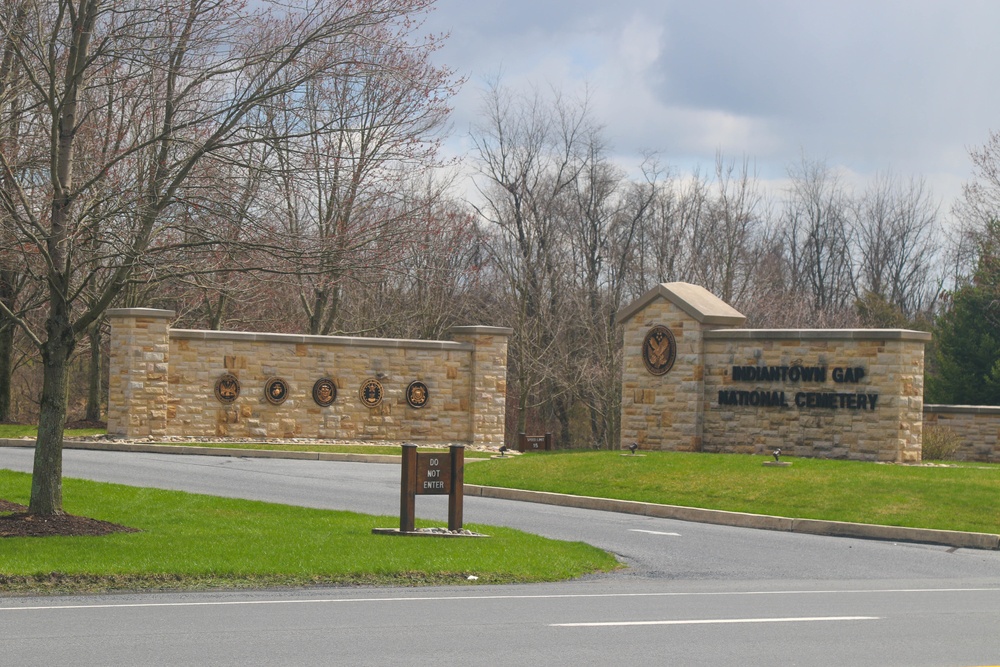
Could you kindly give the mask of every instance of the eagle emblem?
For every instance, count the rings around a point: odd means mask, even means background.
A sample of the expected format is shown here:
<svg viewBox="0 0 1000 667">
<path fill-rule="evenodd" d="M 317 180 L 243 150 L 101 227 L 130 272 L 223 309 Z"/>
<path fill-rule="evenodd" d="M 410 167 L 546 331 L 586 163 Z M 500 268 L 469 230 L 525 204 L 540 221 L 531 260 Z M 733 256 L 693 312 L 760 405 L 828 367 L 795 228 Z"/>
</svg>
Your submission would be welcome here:
<svg viewBox="0 0 1000 667">
<path fill-rule="evenodd" d="M 672 368 L 676 353 L 676 345 L 674 337 L 669 328 L 661 325 L 652 327 L 645 337 L 642 347 L 642 357 L 647 370 L 654 375 L 664 375 Z"/>
<path fill-rule="evenodd" d="M 223 375 L 216 381 L 214 391 L 217 400 L 224 404 L 232 404 L 239 396 L 241 387 L 238 378 L 234 375 L 228 373 Z"/>
<path fill-rule="evenodd" d="M 427 404 L 429 397 L 429 391 L 426 385 L 422 382 L 418 381 L 414 381 L 409 384 L 406 393 L 406 398 L 409 405 L 414 408 L 422 408 Z"/>
<path fill-rule="evenodd" d="M 369 378 L 363 384 L 360 390 L 360 400 L 366 407 L 375 408 L 382 402 L 384 393 L 382 384 L 377 379 Z"/>
<path fill-rule="evenodd" d="M 264 394 L 267 401 L 274 405 L 278 405 L 284 402 L 287 397 L 288 389 L 287 383 L 282 378 L 271 378 L 266 381 Z"/>
</svg>

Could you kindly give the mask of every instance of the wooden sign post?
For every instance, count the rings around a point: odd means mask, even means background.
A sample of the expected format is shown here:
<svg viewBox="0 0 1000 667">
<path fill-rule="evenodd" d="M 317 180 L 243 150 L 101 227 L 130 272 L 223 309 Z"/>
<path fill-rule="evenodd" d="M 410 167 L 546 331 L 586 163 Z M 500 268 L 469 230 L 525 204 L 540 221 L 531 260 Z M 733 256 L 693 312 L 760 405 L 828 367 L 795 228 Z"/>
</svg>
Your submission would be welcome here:
<svg viewBox="0 0 1000 667">
<path fill-rule="evenodd" d="M 400 533 L 414 532 L 415 526 L 415 495 L 432 495 L 445 494 L 449 495 L 448 530 L 457 531 L 462 529 L 464 469 L 464 445 L 451 445 L 449 453 L 418 453 L 416 444 L 403 444 L 400 517 Z"/>
</svg>

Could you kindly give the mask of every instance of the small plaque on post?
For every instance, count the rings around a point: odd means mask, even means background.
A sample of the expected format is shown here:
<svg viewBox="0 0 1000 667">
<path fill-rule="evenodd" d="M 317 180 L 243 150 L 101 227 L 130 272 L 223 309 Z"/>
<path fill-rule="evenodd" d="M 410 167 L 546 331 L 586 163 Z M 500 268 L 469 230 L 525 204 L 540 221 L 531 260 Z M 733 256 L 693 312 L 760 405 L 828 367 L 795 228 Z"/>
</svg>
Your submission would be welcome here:
<svg viewBox="0 0 1000 667">
<path fill-rule="evenodd" d="M 518 440 L 518 449 L 520 452 L 541 451 L 553 451 L 553 438 L 551 433 L 547 433 L 543 435 L 528 435 L 521 433 Z"/>
</svg>

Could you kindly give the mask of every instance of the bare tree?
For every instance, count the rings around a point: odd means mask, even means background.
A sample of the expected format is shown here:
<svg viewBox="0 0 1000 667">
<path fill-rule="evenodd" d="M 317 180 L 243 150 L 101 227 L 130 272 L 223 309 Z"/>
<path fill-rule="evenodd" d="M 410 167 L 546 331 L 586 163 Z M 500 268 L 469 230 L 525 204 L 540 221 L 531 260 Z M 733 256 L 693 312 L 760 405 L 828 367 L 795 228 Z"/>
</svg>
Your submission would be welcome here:
<svg viewBox="0 0 1000 667">
<path fill-rule="evenodd" d="M 11 3 L 11 18 L 4 31 L 2 60 L 0 60 L 0 104 L 4 108 L 3 125 L 0 129 L 0 152 L 12 156 L 11 161 L 20 164 L 20 160 L 14 157 L 19 153 L 20 137 L 24 109 L 23 80 L 18 62 L 15 58 L 15 45 L 25 27 L 26 3 Z M 2 241 L 5 251 L 0 257 L 0 300 L 7 312 L 16 312 L 18 296 L 24 283 L 25 273 L 19 269 L 22 259 L 18 257 L 16 239 L 10 236 L 6 229 L 9 225 L 4 225 Z M 11 414 L 11 386 L 14 363 L 14 347 L 16 320 L 7 316 L 5 312 L 0 311 L 0 422 L 9 421 Z M 6 199 L 12 197 L 15 189 L 14 179 L 0 174 L 0 186 Z M 0 210 L 0 216 L 6 215 Z"/>
<path fill-rule="evenodd" d="M 495 268 L 504 278 L 507 324 L 515 329 L 509 354 L 511 389 L 518 395 L 518 431 L 524 431 L 528 409 L 543 405 L 564 425 L 569 416 L 565 401 L 559 402 L 567 385 L 555 381 L 553 373 L 567 367 L 564 317 L 560 317 L 566 288 L 564 226 L 560 215 L 586 161 L 586 141 L 589 119 L 585 105 L 570 104 L 557 93 L 552 101 L 545 100 L 537 91 L 522 96 L 493 82 L 484 97 L 483 120 L 472 134 L 478 173 L 475 183 L 480 197 L 475 209 L 486 225 L 485 242 Z"/>
<path fill-rule="evenodd" d="M 643 166 L 643 178 L 634 182 L 627 178 L 624 170 L 613 164 L 601 128 L 594 126 L 584 138 L 583 162 L 573 185 L 564 200 L 561 216 L 570 253 L 566 273 L 569 278 L 566 298 L 568 319 L 563 344 L 568 348 L 564 356 L 570 363 L 555 376 L 567 387 L 562 393 L 574 404 L 582 405 L 589 414 L 589 442 L 599 446 L 610 445 L 617 431 L 620 399 L 620 342 L 614 314 L 621 308 L 641 232 L 655 205 L 660 172 L 654 160 L 647 160 Z"/>
<path fill-rule="evenodd" d="M 708 220 L 711 203 L 711 182 L 697 169 L 688 177 L 658 177 L 651 186 L 652 204 L 639 229 L 634 258 L 631 265 L 633 277 L 629 285 L 629 293 L 632 298 L 638 297 L 655 284 L 676 281 L 699 281 L 703 263 L 713 261 L 708 255 L 708 230 L 712 227 Z"/>
<path fill-rule="evenodd" d="M 820 313 L 848 309 L 854 293 L 850 251 L 849 200 L 837 176 L 822 162 L 811 162 L 804 160 L 790 171 L 792 182 L 784 210 L 783 238 L 793 284 L 792 291 L 807 300 L 813 312 Z"/>
<path fill-rule="evenodd" d="M 757 273 L 763 229 L 764 199 L 749 159 L 745 157 L 738 163 L 734 160 L 727 160 L 720 152 L 716 155 L 714 193 L 710 200 L 704 228 L 699 233 L 703 255 L 693 268 L 699 277 L 699 282 L 726 302 L 737 304 L 745 299 L 751 287 L 759 278 Z"/>
<path fill-rule="evenodd" d="M 973 178 L 963 185 L 962 197 L 954 204 L 952 211 L 960 226 L 950 237 L 951 242 L 948 248 L 948 271 L 952 289 L 956 290 L 968 283 L 979 267 L 984 248 L 994 248 L 996 243 L 996 224 L 1000 217 L 1000 132 L 992 130 L 985 144 L 969 151 L 973 167 Z"/>
<path fill-rule="evenodd" d="M 38 259 L 45 270 L 31 277 L 45 284 L 45 325 L 42 331 L 1 303 L 0 310 L 19 325 L 40 350 L 44 369 L 41 410 L 29 511 L 42 515 L 62 512 L 62 437 L 66 413 L 67 363 L 79 339 L 133 281 L 156 281 L 170 275 L 150 273 L 150 256 L 213 251 L 228 241 L 180 214 L 178 203 L 204 193 L 190 178 L 205 161 L 235 159 L 241 146 L 263 140 L 255 111 L 353 63 L 361 41 L 378 39 L 376 26 L 395 25 L 405 32 L 406 21 L 431 3 L 421 0 L 311 0 L 245 5 L 227 0 L 166 0 L 152 5 L 138 0 L 29 0 L 0 7 L 0 29 L 27 84 L 24 107 L 29 110 L 37 133 L 21 132 L 21 150 L 46 156 L 46 169 L 24 173 L 18 155 L 0 152 L 0 170 L 11 185 L 2 197 L 4 236 Z M 287 245 L 278 230 L 259 220 L 251 241 L 259 248 L 278 256 Z M 10 107 L 1 108 L 0 128 L 10 125 Z"/>
<path fill-rule="evenodd" d="M 404 248 L 394 248 L 391 253 L 397 259 L 381 267 L 373 266 L 367 270 L 365 281 L 351 281 L 345 284 L 341 322 L 348 331 L 366 331 L 378 336 L 410 338 L 441 339 L 451 327 L 472 322 L 495 321 L 495 314 L 482 305 L 483 295 L 493 286 L 484 283 L 484 277 L 488 272 L 479 229 L 470 210 L 460 202 L 445 196 L 439 191 L 441 184 L 425 181 L 399 193 L 407 217 L 411 242 Z"/>
<path fill-rule="evenodd" d="M 856 268 L 856 299 L 869 294 L 876 295 L 908 319 L 932 307 L 940 288 L 935 272 L 939 239 L 936 232 L 937 209 L 924 182 L 916 178 L 904 184 L 891 174 L 879 174 L 855 203 L 853 225 Z"/>
<path fill-rule="evenodd" d="M 340 66 L 335 75 L 311 82 L 302 95 L 297 90 L 287 96 L 269 117 L 275 159 L 274 172 L 280 190 L 274 194 L 275 211 L 291 235 L 309 239 L 322 252 L 315 272 L 299 274 L 299 301 L 311 334 L 325 334 L 340 330 L 345 285 L 349 280 L 368 279 L 369 270 L 395 263 L 417 237 L 411 220 L 420 213 L 403 205 L 413 200 L 400 196 L 418 176 L 437 166 L 437 146 L 448 112 L 447 102 L 457 85 L 450 70 L 433 65 L 430 59 L 439 42 L 434 38 L 412 45 L 382 25 L 372 29 L 378 38 L 357 43 L 349 65 Z"/>
</svg>

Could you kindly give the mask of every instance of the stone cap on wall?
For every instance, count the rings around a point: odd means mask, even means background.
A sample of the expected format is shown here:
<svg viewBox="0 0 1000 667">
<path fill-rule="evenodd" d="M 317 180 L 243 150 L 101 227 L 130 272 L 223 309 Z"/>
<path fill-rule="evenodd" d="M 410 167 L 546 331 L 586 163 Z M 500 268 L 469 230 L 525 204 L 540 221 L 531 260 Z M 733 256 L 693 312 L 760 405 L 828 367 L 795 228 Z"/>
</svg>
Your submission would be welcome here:
<svg viewBox="0 0 1000 667">
<path fill-rule="evenodd" d="M 177 315 L 175 311 L 171 310 L 148 308 L 113 308 L 106 311 L 107 317 L 140 317 L 163 318 L 173 319 Z"/>
<path fill-rule="evenodd" d="M 513 334 L 513 329 L 508 327 L 500 327 L 477 325 L 452 326 L 448 331 L 449 334 L 456 335 L 481 335 L 510 336 Z"/>
<path fill-rule="evenodd" d="M 923 404 L 923 412 L 928 413 L 961 414 L 979 414 L 1000 415 L 1000 406 L 955 405 L 935 404 Z"/>
<path fill-rule="evenodd" d="M 437 341 L 406 339 L 397 339 L 289 334 L 227 331 L 173 329 L 170 333 L 171 338 L 179 339 L 212 340 L 226 340 L 246 342 L 264 342 L 294 344 L 333 345 L 341 346 L 422 349 L 474 350 L 473 344 L 450 341 Z"/>
<path fill-rule="evenodd" d="M 705 339 L 773 340 L 867 340 L 912 341 L 929 342 L 933 336 L 928 332 L 900 329 L 726 329 L 705 332 Z"/>
<path fill-rule="evenodd" d="M 733 326 L 739 326 L 745 322 L 746 317 L 731 306 L 701 286 L 683 282 L 672 282 L 657 285 L 631 304 L 616 312 L 616 321 L 620 324 L 624 323 L 654 300 L 662 298 L 677 306 L 700 323 Z"/>
</svg>

